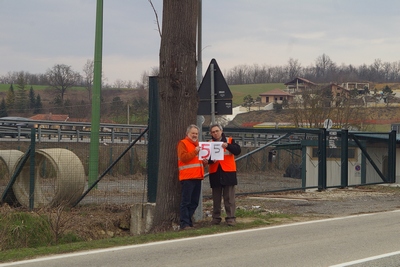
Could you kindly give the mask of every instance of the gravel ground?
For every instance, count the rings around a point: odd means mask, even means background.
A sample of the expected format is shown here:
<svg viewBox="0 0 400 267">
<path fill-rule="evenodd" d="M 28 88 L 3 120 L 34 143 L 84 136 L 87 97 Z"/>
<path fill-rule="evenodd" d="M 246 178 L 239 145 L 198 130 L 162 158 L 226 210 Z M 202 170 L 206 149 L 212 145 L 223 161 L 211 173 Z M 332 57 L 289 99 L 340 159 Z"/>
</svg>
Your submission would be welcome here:
<svg viewBox="0 0 400 267">
<path fill-rule="evenodd" d="M 333 217 L 366 213 L 379 212 L 400 209 L 400 184 L 393 184 L 388 186 L 382 185 L 367 186 L 363 187 L 340 189 L 333 189 L 324 191 L 290 192 L 257 195 L 241 196 L 237 197 L 238 208 L 251 209 L 262 209 L 268 212 L 275 213 L 282 213 L 298 215 L 302 217 Z"/>
</svg>

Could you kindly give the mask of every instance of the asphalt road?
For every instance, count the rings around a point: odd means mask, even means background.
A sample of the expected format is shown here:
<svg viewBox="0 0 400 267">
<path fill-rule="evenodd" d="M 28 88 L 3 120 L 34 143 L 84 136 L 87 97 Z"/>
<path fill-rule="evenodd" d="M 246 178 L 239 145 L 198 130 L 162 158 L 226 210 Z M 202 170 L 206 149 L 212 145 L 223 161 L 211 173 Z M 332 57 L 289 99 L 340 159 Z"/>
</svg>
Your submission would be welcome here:
<svg viewBox="0 0 400 267">
<path fill-rule="evenodd" d="M 351 216 L 254 229 L 199 237 L 174 240 L 137 245 L 54 256 L 32 260 L 7 264 L 0 264 L 0 266 L 36 266 L 40 267 L 61 266 L 136 266 L 155 266 L 271 266 L 275 267 L 304 266 L 384 266 L 389 267 L 400 266 L 400 236 L 399 232 L 400 220 L 400 210 L 395 211 Z"/>
</svg>

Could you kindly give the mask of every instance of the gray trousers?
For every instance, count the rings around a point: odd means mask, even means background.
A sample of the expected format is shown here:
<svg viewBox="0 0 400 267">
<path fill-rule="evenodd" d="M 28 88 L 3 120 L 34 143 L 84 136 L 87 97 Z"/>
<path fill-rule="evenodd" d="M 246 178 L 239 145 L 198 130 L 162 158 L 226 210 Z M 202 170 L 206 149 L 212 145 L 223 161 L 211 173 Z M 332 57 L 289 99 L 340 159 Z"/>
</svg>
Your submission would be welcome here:
<svg viewBox="0 0 400 267">
<path fill-rule="evenodd" d="M 213 208 L 212 218 L 217 220 L 221 220 L 221 204 L 222 198 L 223 198 L 225 210 L 227 215 L 226 220 L 233 219 L 234 221 L 235 217 L 235 212 L 236 208 L 235 199 L 235 186 L 233 185 L 231 186 L 224 186 L 220 187 L 212 188 Z"/>
</svg>

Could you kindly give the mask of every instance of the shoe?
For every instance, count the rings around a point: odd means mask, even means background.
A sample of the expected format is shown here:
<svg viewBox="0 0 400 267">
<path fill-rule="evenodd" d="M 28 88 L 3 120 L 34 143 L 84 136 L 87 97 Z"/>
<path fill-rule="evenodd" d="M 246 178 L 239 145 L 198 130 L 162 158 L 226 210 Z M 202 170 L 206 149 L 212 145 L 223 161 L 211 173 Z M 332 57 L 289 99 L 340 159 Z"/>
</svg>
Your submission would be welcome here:
<svg viewBox="0 0 400 267">
<path fill-rule="evenodd" d="M 212 226 L 213 225 L 219 225 L 221 221 L 222 220 L 214 219 L 211 221 Z"/>
<path fill-rule="evenodd" d="M 191 226 L 187 226 L 183 228 L 180 229 L 183 230 L 191 230 L 195 228 Z"/>
<path fill-rule="evenodd" d="M 233 220 L 228 220 L 230 221 L 226 221 L 227 225 L 230 226 L 235 226 L 236 224 L 237 223 Z"/>
</svg>

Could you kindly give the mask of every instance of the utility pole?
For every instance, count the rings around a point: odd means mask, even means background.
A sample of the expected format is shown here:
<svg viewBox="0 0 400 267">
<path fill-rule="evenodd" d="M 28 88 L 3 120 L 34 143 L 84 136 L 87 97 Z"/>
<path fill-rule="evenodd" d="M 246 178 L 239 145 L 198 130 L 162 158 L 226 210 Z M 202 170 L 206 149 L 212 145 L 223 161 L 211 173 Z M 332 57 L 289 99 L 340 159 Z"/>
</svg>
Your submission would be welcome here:
<svg viewBox="0 0 400 267">
<path fill-rule="evenodd" d="M 101 87 L 102 60 L 102 45 L 103 23 L 103 0 L 97 0 L 96 17 L 95 41 L 94 64 L 94 78 L 93 83 L 92 106 L 91 131 L 90 147 L 89 162 L 89 173 L 88 182 L 90 187 L 96 181 L 98 176 L 99 146 L 100 111 Z"/>
</svg>

